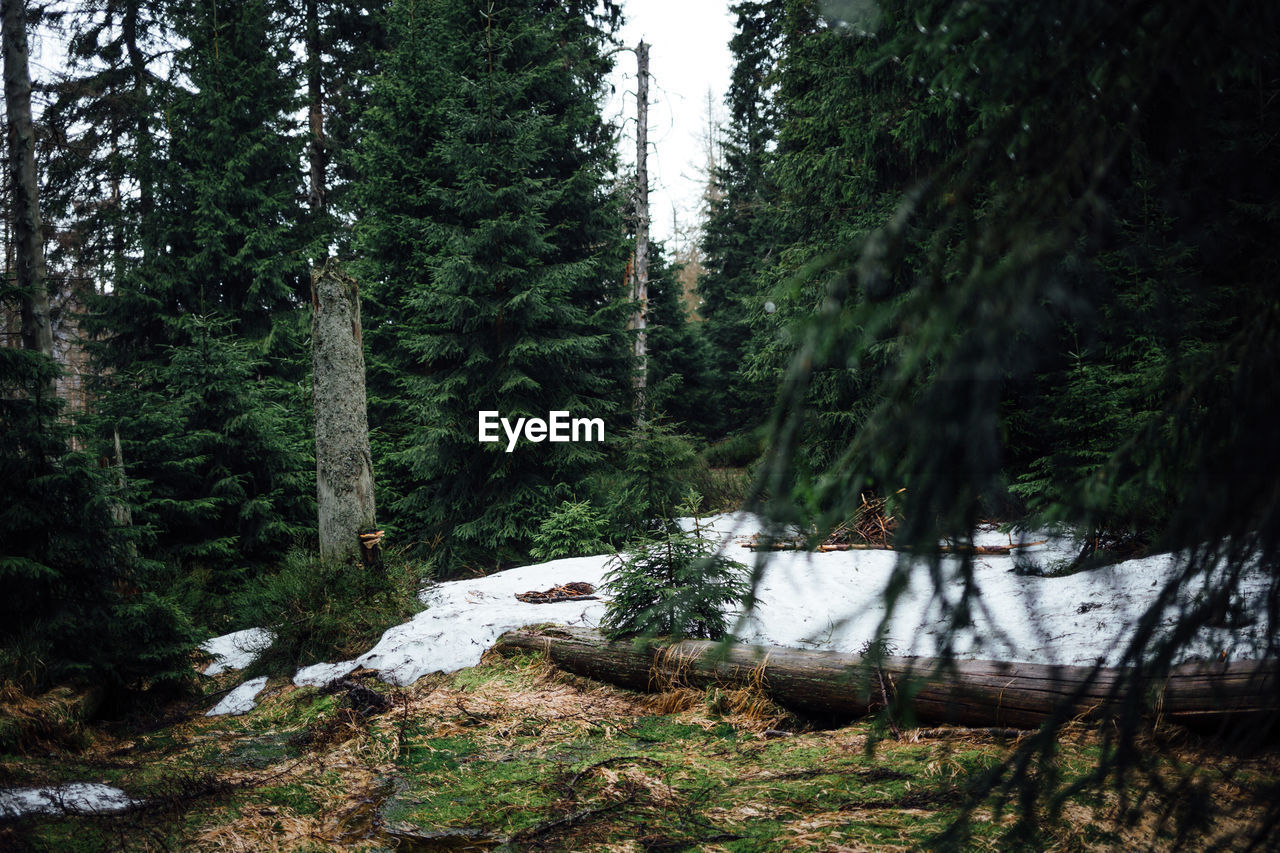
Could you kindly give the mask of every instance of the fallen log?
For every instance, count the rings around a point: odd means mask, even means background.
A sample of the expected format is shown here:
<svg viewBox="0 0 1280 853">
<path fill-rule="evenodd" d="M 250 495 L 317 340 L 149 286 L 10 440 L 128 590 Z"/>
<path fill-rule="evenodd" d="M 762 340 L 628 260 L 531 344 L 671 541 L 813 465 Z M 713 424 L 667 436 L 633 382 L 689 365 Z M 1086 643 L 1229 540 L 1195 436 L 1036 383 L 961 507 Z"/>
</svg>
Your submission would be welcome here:
<svg viewBox="0 0 1280 853">
<path fill-rule="evenodd" d="M 885 705 L 881 682 L 887 683 L 898 712 L 908 712 L 911 720 L 970 726 L 1033 728 L 1057 714 L 1059 719 L 1101 719 L 1116 713 L 1119 702 L 1136 687 L 1126 670 L 978 660 L 941 661 L 932 658 L 882 657 L 875 666 L 855 654 L 746 645 L 723 646 L 705 640 L 642 644 L 628 640 L 610 641 L 591 628 L 523 628 L 501 635 L 494 649 L 501 653 L 529 650 L 544 652 L 554 664 L 570 672 L 639 691 L 659 691 L 678 687 L 756 687 L 778 704 L 814 717 L 839 721 L 875 713 Z M 1136 686 L 1145 712 L 1157 718 L 1203 728 L 1240 722 L 1271 727 L 1280 715 L 1280 661 L 1264 660 L 1182 664 L 1158 681 L 1143 681 Z"/>
<path fill-rule="evenodd" d="M 910 551 L 912 549 L 896 547 L 890 544 L 858 543 L 840 543 L 820 544 L 812 549 L 803 543 L 791 542 L 770 542 L 768 543 L 745 543 L 744 547 L 756 551 L 786 551 L 813 550 L 817 552 L 834 552 L 856 550 Z M 954 546 L 945 545 L 937 548 L 938 553 L 969 554 L 979 556 L 1010 556 L 1016 551 L 1046 544 L 1047 540 L 1006 545 Z"/>
</svg>

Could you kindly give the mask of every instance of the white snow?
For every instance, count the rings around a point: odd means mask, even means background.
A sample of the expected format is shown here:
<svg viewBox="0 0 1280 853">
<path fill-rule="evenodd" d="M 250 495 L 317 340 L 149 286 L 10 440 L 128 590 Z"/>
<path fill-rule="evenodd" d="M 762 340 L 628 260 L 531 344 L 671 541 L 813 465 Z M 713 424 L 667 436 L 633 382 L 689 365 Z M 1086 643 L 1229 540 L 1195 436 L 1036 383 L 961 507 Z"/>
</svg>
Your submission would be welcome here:
<svg viewBox="0 0 1280 853">
<path fill-rule="evenodd" d="M 317 686 L 322 686 L 343 676 L 355 669 L 357 665 L 355 661 L 345 661 L 337 663 L 319 663 L 299 669 L 292 680 L 295 685 L 302 686 L 308 685 Z"/>
<path fill-rule="evenodd" d="M 213 638 L 203 643 L 201 648 L 216 658 L 203 673 L 209 676 L 218 675 L 226 671 L 242 669 L 252 663 L 259 653 L 270 646 L 274 638 L 270 632 L 260 628 L 250 628 Z"/>
<path fill-rule="evenodd" d="M 230 715 L 239 715 L 246 714 L 254 708 L 257 694 L 265 687 L 267 680 L 266 675 L 244 682 L 229 693 L 213 708 L 207 712 L 205 716 Z"/>
<path fill-rule="evenodd" d="M 32 813 L 55 814 L 81 814 L 111 812 L 125 809 L 140 802 L 129 797 L 120 789 L 99 783 L 89 783 L 79 782 L 54 787 L 34 788 L 17 788 L 0 790 L 0 818 L 9 819 Z"/>
<path fill-rule="evenodd" d="M 733 632 L 745 642 L 860 653 L 875 637 L 885 613 L 882 592 L 898 572 L 907 579 L 883 639 L 894 653 L 930 656 L 939 653 L 945 632 L 944 606 L 954 606 L 961 596 L 960 559 L 945 560 L 940 596 L 922 564 L 900 559 L 896 552 L 870 550 L 821 553 L 786 551 L 760 555 L 742 546 L 761 526 L 759 518 L 742 513 L 710 517 L 708 528 L 721 539 L 729 555 L 749 565 L 764 556 L 755 609 Z M 1119 664 L 1135 624 L 1178 565 L 1172 555 L 1157 555 L 1067 577 L 1049 578 L 1014 573 L 1016 562 L 1039 570 L 1066 563 L 1078 553 L 1078 543 L 1044 534 L 1014 538 L 1013 542 L 1049 541 L 1025 548 L 1016 556 L 982 556 L 973 561 L 974 584 L 982 595 L 971 607 L 972 625 L 953 635 L 953 651 L 964 657 L 1065 664 Z M 604 599 L 609 593 L 602 583 L 609 556 L 560 560 L 517 568 L 482 578 L 441 583 L 422 594 L 429 608 L 404 624 L 388 630 L 374 648 L 354 661 L 300 671 L 294 682 L 316 684 L 360 666 L 380 671 L 385 680 L 402 686 L 436 670 L 448 672 L 476 664 L 501 633 L 532 623 L 596 626 L 603 613 L 605 600 L 528 605 L 515 599 L 515 593 L 548 588 L 571 581 L 591 582 Z M 1183 652 L 1183 658 L 1255 657 L 1267 632 L 1261 617 L 1254 626 L 1203 631 Z M 1260 614 L 1268 578 L 1257 570 L 1247 573 L 1239 589 L 1247 611 Z M 1010 545 L 1009 535 L 988 529 L 974 536 L 976 545 Z M 1166 628 L 1176 621 L 1178 607 L 1196 594 L 1185 589 L 1163 614 Z"/>
<path fill-rule="evenodd" d="M 477 664 L 485 651 L 506 631 L 536 623 L 595 626 L 604 612 L 604 600 L 575 600 L 546 604 L 530 604 L 515 599 L 517 593 L 545 590 L 564 583 L 582 581 L 600 588 L 609 556 L 564 559 L 512 569 L 481 578 L 440 583 L 420 594 L 427 607 L 410 621 L 387 631 L 373 649 L 346 665 L 344 672 L 359 666 L 380 671 L 385 681 L 404 686 L 427 674 L 438 671 L 449 672 Z M 299 681 L 303 674 L 320 671 L 315 666 L 295 675 L 295 683 L 316 683 Z"/>
<path fill-rule="evenodd" d="M 987 556 L 974 558 L 973 582 L 980 595 L 970 605 L 971 624 L 952 636 L 953 649 L 959 656 L 1023 662 L 1120 665 L 1138 620 L 1179 567 L 1173 555 L 1157 555 L 1060 578 L 1014 574 L 1015 559 L 1041 567 L 1072 558 L 1077 550 L 1052 541 L 1019 557 Z M 899 597 L 883 638 L 893 654 L 933 656 L 942 648 L 947 621 L 945 613 L 959 603 L 963 586 L 958 559 L 943 562 L 941 594 L 922 564 L 899 563 L 896 554 L 885 551 L 852 551 L 827 554 L 784 552 L 771 556 L 756 592 L 760 603 L 734 634 L 747 642 L 858 652 L 873 638 L 886 613 L 882 593 L 897 572 L 908 584 Z M 1181 658 L 1254 657 L 1264 644 L 1265 628 L 1261 621 L 1251 627 L 1203 630 L 1181 653 Z M 1248 611 L 1261 614 L 1267 581 L 1264 572 L 1252 571 L 1239 587 L 1244 600 L 1256 602 Z M 1160 616 L 1166 630 L 1176 623 L 1180 606 L 1189 603 L 1197 590 L 1182 590 Z"/>
<path fill-rule="evenodd" d="M 933 582 L 925 565 L 890 551 L 859 550 L 825 553 L 787 551 L 758 554 L 742 546 L 762 526 L 759 518 L 742 513 L 709 517 L 705 522 L 730 556 L 752 567 L 762 559 L 755 610 L 732 630 L 746 642 L 859 653 L 874 639 L 885 615 L 884 589 L 899 579 L 904 585 L 882 637 L 893 654 L 933 656 L 939 652 L 946 634 L 946 613 L 961 601 L 960 559 L 944 559 L 938 584 Z M 1077 542 L 1040 533 L 1023 537 L 1022 542 L 1047 541 L 1024 549 L 1016 556 L 979 556 L 973 561 L 973 585 L 981 594 L 970 606 L 971 625 L 952 634 L 953 651 L 962 657 L 1063 664 L 1120 664 L 1139 618 L 1181 566 L 1173 555 L 1156 555 L 1066 577 L 1041 577 L 1013 571 L 1016 564 L 1038 571 L 1067 563 L 1080 550 Z M 433 671 L 449 672 L 475 665 L 503 632 L 536 623 L 597 627 L 609 593 L 603 582 L 610 554 L 528 565 L 484 577 L 440 583 L 420 593 L 428 608 L 404 624 L 389 629 L 372 649 L 354 660 L 312 665 L 296 672 L 294 684 L 322 685 L 360 666 L 378 671 L 389 682 L 404 686 Z M 1268 630 L 1263 603 L 1268 580 L 1263 570 L 1248 570 L 1237 588 L 1242 609 L 1258 617 L 1254 625 L 1204 630 L 1183 650 L 1181 659 L 1259 656 Z M 573 581 L 592 583 L 601 599 L 530 605 L 515 599 L 516 593 L 546 589 Z M 244 684 L 209 713 L 245 713 L 264 679 Z M 1161 625 L 1168 629 L 1199 588 L 1182 589 L 1161 615 Z M 977 532 L 973 545 L 1006 545 L 1009 536 L 990 529 Z M 236 648 L 259 647 L 266 633 L 237 632 Z"/>
</svg>

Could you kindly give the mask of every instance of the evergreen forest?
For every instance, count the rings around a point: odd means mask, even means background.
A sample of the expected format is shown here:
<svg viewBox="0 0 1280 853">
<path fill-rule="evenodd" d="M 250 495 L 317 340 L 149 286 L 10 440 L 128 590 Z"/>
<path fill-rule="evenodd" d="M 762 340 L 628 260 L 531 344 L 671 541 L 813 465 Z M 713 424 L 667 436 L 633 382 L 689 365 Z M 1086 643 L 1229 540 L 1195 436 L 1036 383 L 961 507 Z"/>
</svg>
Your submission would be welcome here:
<svg viewBox="0 0 1280 853">
<path fill-rule="evenodd" d="M 957 752 L 945 820 L 853 846 L 756 836 L 736 822 L 565 835 L 657 794 L 620 770 L 622 754 L 582 760 L 541 822 L 510 831 L 502 849 L 1049 849 L 1123 849 L 1134 835 L 1058 838 L 1043 827 L 1113 793 L 1154 849 L 1207 849 L 1222 789 L 1149 762 L 1253 761 L 1229 781 L 1257 802 L 1218 849 L 1267 849 L 1280 835 L 1279 676 L 1260 681 L 1250 724 L 1204 735 L 1154 729 L 1140 685 L 1168 676 L 1203 629 L 1256 625 L 1258 661 L 1280 656 L 1280 4 L 1247 0 L 721 0 L 733 17 L 730 81 L 709 149 L 700 219 L 690 240 L 649 242 L 648 185 L 621 153 L 627 129 L 607 113 L 611 71 L 638 58 L 619 33 L 633 0 L 82 0 L 4 0 L 4 264 L 0 305 L 0 788 L 42 781 L 28 755 L 58 755 L 48 767 L 89 766 L 94 738 L 155 730 L 211 696 L 201 643 L 238 630 L 268 628 L 276 640 L 248 672 L 278 678 L 318 662 L 353 659 L 423 608 L 420 589 L 546 561 L 613 553 L 608 636 L 732 638 L 728 612 L 755 602 L 772 547 L 892 548 L 901 558 L 882 596 L 889 610 L 914 578 L 942 600 L 941 660 L 984 605 L 973 544 L 979 527 L 1070 536 L 1074 553 L 1052 571 L 1073 577 L 1172 552 L 1177 564 L 1119 656 L 1130 696 L 1087 745 L 1066 705 L 1010 745 Z M 334 271 L 355 282 L 376 521 L 364 563 L 320 556 L 313 328 L 317 278 Z M 179 801 L 242 797 L 236 782 L 162 772 L 146 784 L 167 810 L 144 829 L 99 827 L 85 849 L 241 849 L 184 823 Z M 479 696 L 541 690 L 528 662 L 447 684 L 472 707 L 422 766 L 464 774 L 462 738 L 495 731 L 505 710 L 474 711 Z M 602 441 L 476 433 L 482 411 L 525 422 L 559 413 L 603 422 Z M 744 510 L 764 520 L 763 548 L 743 558 L 675 520 Z M 702 730 L 657 712 L 642 747 L 711 750 L 698 739 L 746 712 L 718 692 Z M 9 821 L 0 798 L 0 848 L 72 850 L 70 835 Z M 880 711 L 846 752 L 904 743 L 882 675 Z M 327 694 L 302 715 L 307 745 L 337 742 L 338 700 Z M 365 726 L 386 698 L 357 684 L 342 701 L 343 726 Z M 935 759 L 903 754 L 876 779 L 894 784 Z M 776 790 L 810 804 L 792 782 L 823 771 L 798 763 Z M 586 793 L 598 765 L 624 794 Z M 364 849 L 347 839 L 277 849 Z M 408 698 L 396 737 L 411 742 Z M 656 751 L 636 767 L 684 760 Z M 465 849 L 404 840 L 401 849 Z"/>
</svg>

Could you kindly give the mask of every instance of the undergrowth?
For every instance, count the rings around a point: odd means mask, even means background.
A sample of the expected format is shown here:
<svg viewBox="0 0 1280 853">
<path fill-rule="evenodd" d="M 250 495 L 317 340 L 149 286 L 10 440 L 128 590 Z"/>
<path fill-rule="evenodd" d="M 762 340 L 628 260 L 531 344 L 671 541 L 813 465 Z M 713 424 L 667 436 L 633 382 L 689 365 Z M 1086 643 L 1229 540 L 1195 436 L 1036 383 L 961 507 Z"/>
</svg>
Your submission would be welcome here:
<svg viewBox="0 0 1280 853">
<path fill-rule="evenodd" d="M 421 565 L 393 554 L 385 559 L 383 567 L 376 569 L 320 560 L 316 555 L 300 550 L 290 551 L 278 569 L 257 579 L 236 601 L 244 624 L 265 627 L 276 636 L 271 646 L 254 663 L 249 674 L 292 674 L 299 666 L 354 657 L 370 648 L 387 628 L 400 624 L 423 608 L 416 596 L 421 582 Z"/>
<path fill-rule="evenodd" d="M 146 803 L 125 815 L 29 819 L 0 823 L 0 849 L 51 851 L 270 850 L 349 851 L 455 849 L 798 851 L 929 849 L 964 807 L 973 809 L 963 849 L 1091 851 L 1133 848 L 1172 849 L 1178 839 L 1154 817 L 1170 804 L 1148 791 L 1134 821 L 1127 821 L 1115 792 L 1083 786 L 1057 813 L 1045 813 L 1034 836 L 1013 840 L 1016 818 L 989 799 L 970 802 L 974 781 L 1009 756 L 1016 744 L 978 729 L 919 729 L 887 741 L 869 722 L 813 729 L 754 691 L 676 687 L 648 697 L 558 672 L 537 654 L 506 658 L 490 655 L 480 666 L 395 689 L 360 671 L 323 690 L 272 680 L 254 711 L 243 717 L 189 716 L 177 724 L 144 731 L 104 731 L 82 752 L 0 757 L 0 783 L 15 786 L 103 780 Z M 1219 768 L 1212 750 L 1191 744 L 1182 751 L 1185 766 L 1166 773 L 1194 772 L 1210 794 L 1238 803 L 1235 816 L 1182 840 L 1184 850 L 1231 843 L 1277 778 L 1280 763 L 1273 753 Z M 1064 783 L 1084 782 L 1100 748 L 1097 734 L 1078 726 L 1065 733 L 1055 762 Z"/>
</svg>

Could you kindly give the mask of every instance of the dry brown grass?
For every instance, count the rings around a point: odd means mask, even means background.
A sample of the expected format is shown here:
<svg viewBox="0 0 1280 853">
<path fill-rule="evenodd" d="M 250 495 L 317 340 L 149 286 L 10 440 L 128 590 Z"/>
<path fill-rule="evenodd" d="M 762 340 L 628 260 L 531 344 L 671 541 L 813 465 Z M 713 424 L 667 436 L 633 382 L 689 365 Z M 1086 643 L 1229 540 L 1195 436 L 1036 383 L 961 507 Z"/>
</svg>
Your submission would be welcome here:
<svg viewBox="0 0 1280 853">
<path fill-rule="evenodd" d="M 100 695 L 94 691 L 64 687 L 57 687 L 35 696 L 30 695 L 17 685 L 7 683 L 0 686 L 0 748 L 6 752 L 27 753 L 67 748 L 78 750 L 88 748 L 91 735 L 83 723 L 99 705 Z"/>
<path fill-rule="evenodd" d="M 419 754 L 441 738 L 458 738 L 477 751 L 459 773 L 497 773 L 513 755 L 541 761 L 554 752 L 572 756 L 547 762 L 547 775 L 515 798 L 479 804 L 477 812 L 427 826 L 536 827 L 581 810 L 600 809 L 600 815 L 543 839 L 554 849 L 629 851 L 645 848 L 626 836 L 651 833 L 646 844 L 702 833 L 670 816 L 696 813 L 710 836 L 723 829 L 742 834 L 767 823 L 776 843 L 797 851 L 918 849 L 922 838 L 946 824 L 977 764 L 999 761 L 1020 744 L 998 732 L 958 728 L 909 731 L 901 740 L 881 739 L 868 724 L 808 731 L 769 701 L 759 680 L 745 688 L 694 689 L 680 683 L 681 660 L 668 660 L 668 690 L 650 697 L 562 673 L 537 656 L 488 661 L 471 674 L 428 677 L 403 690 L 367 681 L 391 699 L 391 710 L 368 716 L 310 689 L 277 684 L 250 718 L 196 718 L 166 730 L 167 746 L 133 755 L 134 741 L 101 733 L 84 755 L 85 762 L 135 761 L 179 767 L 201 754 L 231 791 L 173 806 L 184 822 L 177 848 L 196 851 L 369 850 L 389 843 L 374 822 L 396 779 L 411 785 Z M 1262 814 L 1260 792 L 1280 778 L 1278 754 L 1227 760 L 1212 742 L 1163 740 L 1148 747 L 1166 757 L 1158 772 L 1170 792 L 1187 773 L 1204 783 L 1222 814 L 1209 835 L 1197 838 L 1191 849 L 1218 838 L 1227 847 Z M 1115 791 L 1104 790 L 1068 803 L 1045 836 L 1045 850 L 1168 849 L 1170 836 L 1159 836 L 1160 813 L 1176 803 L 1173 794 L 1149 798 L 1135 820 L 1129 820 Z M 1077 774 L 1095 757 L 1101 741 L 1096 730 L 1076 725 L 1061 737 L 1056 760 Z M 1017 815 L 983 803 L 971 813 L 978 828 L 969 849 L 1003 851 L 997 830 L 1012 827 Z M 234 760 L 247 746 L 293 743 L 305 752 L 267 751 L 268 763 L 246 766 Z M 124 849 L 164 849 L 143 836 Z M 715 839 L 697 842 L 696 850 L 729 849 Z M 451 785 L 447 771 L 437 783 Z"/>
</svg>

